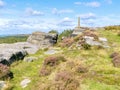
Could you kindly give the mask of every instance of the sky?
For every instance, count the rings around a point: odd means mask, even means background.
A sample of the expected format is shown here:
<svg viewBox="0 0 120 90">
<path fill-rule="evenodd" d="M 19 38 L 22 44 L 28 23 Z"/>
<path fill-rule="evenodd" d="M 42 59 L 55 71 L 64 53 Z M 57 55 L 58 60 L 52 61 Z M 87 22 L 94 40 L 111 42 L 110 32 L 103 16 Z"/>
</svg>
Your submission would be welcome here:
<svg viewBox="0 0 120 90">
<path fill-rule="evenodd" d="M 119 12 L 120 6 L 120 0 L 0 0 L 0 35 L 11 34 L 26 34 L 31 33 L 35 31 L 38 31 L 47 32 L 51 30 L 58 30 L 58 32 L 61 32 L 66 29 L 72 29 L 77 26 L 77 18 L 80 17 L 80 20 L 81 26 L 94 27 L 99 27 L 111 25 L 120 25 L 120 10 Z"/>
</svg>

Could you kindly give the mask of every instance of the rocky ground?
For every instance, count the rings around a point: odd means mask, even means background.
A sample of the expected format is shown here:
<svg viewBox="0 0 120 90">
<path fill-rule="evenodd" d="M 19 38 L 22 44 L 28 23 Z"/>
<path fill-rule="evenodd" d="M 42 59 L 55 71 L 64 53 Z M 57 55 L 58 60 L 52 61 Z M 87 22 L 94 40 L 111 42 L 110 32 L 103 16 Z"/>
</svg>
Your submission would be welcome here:
<svg viewBox="0 0 120 90">
<path fill-rule="evenodd" d="M 7 88 L 9 87 L 9 89 L 14 90 L 120 90 L 120 80 L 119 82 L 120 76 L 120 67 L 119 69 L 120 61 L 119 57 L 120 55 L 120 38 L 117 34 L 116 32 L 106 31 L 100 31 L 96 32 L 91 32 L 88 34 L 84 33 L 84 35 L 71 38 L 67 38 L 63 40 L 53 47 L 46 48 L 38 50 L 35 54 L 31 54 L 26 56 L 23 61 L 19 61 L 12 63 L 10 67 L 10 71 L 13 72 L 13 75 L 15 77 L 7 81 L 1 81 L 0 83 L 0 87 Z"/>
<path fill-rule="evenodd" d="M 20 42 L 12 44 L 0 44 L 0 51 L 1 49 L 0 54 L 0 63 L 2 63 L 8 65 L 17 60 L 21 60 L 22 59 L 28 54 L 34 54 L 40 49 L 42 49 L 47 48 L 51 46 L 55 43 L 57 42 L 57 35 L 53 34 L 49 34 L 40 32 L 36 32 L 32 34 L 32 36 L 31 34 L 27 40 L 27 42 Z"/>
</svg>

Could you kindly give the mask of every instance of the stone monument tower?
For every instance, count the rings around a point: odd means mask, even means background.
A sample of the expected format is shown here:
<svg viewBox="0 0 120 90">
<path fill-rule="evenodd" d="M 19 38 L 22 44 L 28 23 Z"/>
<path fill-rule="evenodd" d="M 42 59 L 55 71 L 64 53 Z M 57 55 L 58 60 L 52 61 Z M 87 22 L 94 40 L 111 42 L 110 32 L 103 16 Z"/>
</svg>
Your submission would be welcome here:
<svg viewBox="0 0 120 90">
<path fill-rule="evenodd" d="M 80 17 L 78 17 L 78 28 L 80 28 Z"/>
<path fill-rule="evenodd" d="M 80 26 L 80 17 L 78 17 L 78 24 L 73 31 L 72 36 L 75 36 L 82 33 L 85 29 Z"/>
</svg>

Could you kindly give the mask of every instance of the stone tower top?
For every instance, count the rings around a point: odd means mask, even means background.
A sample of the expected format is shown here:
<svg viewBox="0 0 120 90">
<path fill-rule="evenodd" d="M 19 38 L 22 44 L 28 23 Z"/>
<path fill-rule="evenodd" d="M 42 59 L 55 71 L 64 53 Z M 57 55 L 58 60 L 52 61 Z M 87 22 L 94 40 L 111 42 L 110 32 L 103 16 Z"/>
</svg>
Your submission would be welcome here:
<svg viewBox="0 0 120 90">
<path fill-rule="evenodd" d="M 80 17 L 78 17 L 78 28 L 80 28 Z"/>
</svg>

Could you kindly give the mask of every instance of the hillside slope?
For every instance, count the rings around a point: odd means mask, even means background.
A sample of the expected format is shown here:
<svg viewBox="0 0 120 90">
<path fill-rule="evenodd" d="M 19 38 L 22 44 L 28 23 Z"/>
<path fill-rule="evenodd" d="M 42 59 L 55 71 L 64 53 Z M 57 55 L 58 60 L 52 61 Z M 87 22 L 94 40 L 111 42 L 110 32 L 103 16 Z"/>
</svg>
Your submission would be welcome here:
<svg viewBox="0 0 120 90">
<path fill-rule="evenodd" d="M 120 52 L 120 36 L 118 36 L 116 32 L 108 31 L 104 31 L 100 30 L 102 31 L 98 31 L 100 37 L 107 37 L 110 48 L 97 48 L 95 47 L 87 50 L 85 49 L 69 49 L 69 47 L 58 47 L 57 45 L 48 49 L 40 50 L 35 54 L 27 56 L 28 57 L 37 57 L 37 59 L 32 62 L 20 61 L 16 62 L 11 65 L 11 70 L 14 74 L 14 78 L 10 80 L 6 81 L 8 82 L 9 89 L 14 90 L 120 90 L 120 68 L 114 66 L 110 57 L 110 55 L 114 52 Z M 20 84 L 23 79 L 29 79 L 32 81 L 24 88 L 22 88 Z M 53 52 L 55 53 L 51 53 L 51 51 Z M 50 53 L 47 52 L 49 51 Z"/>
</svg>

